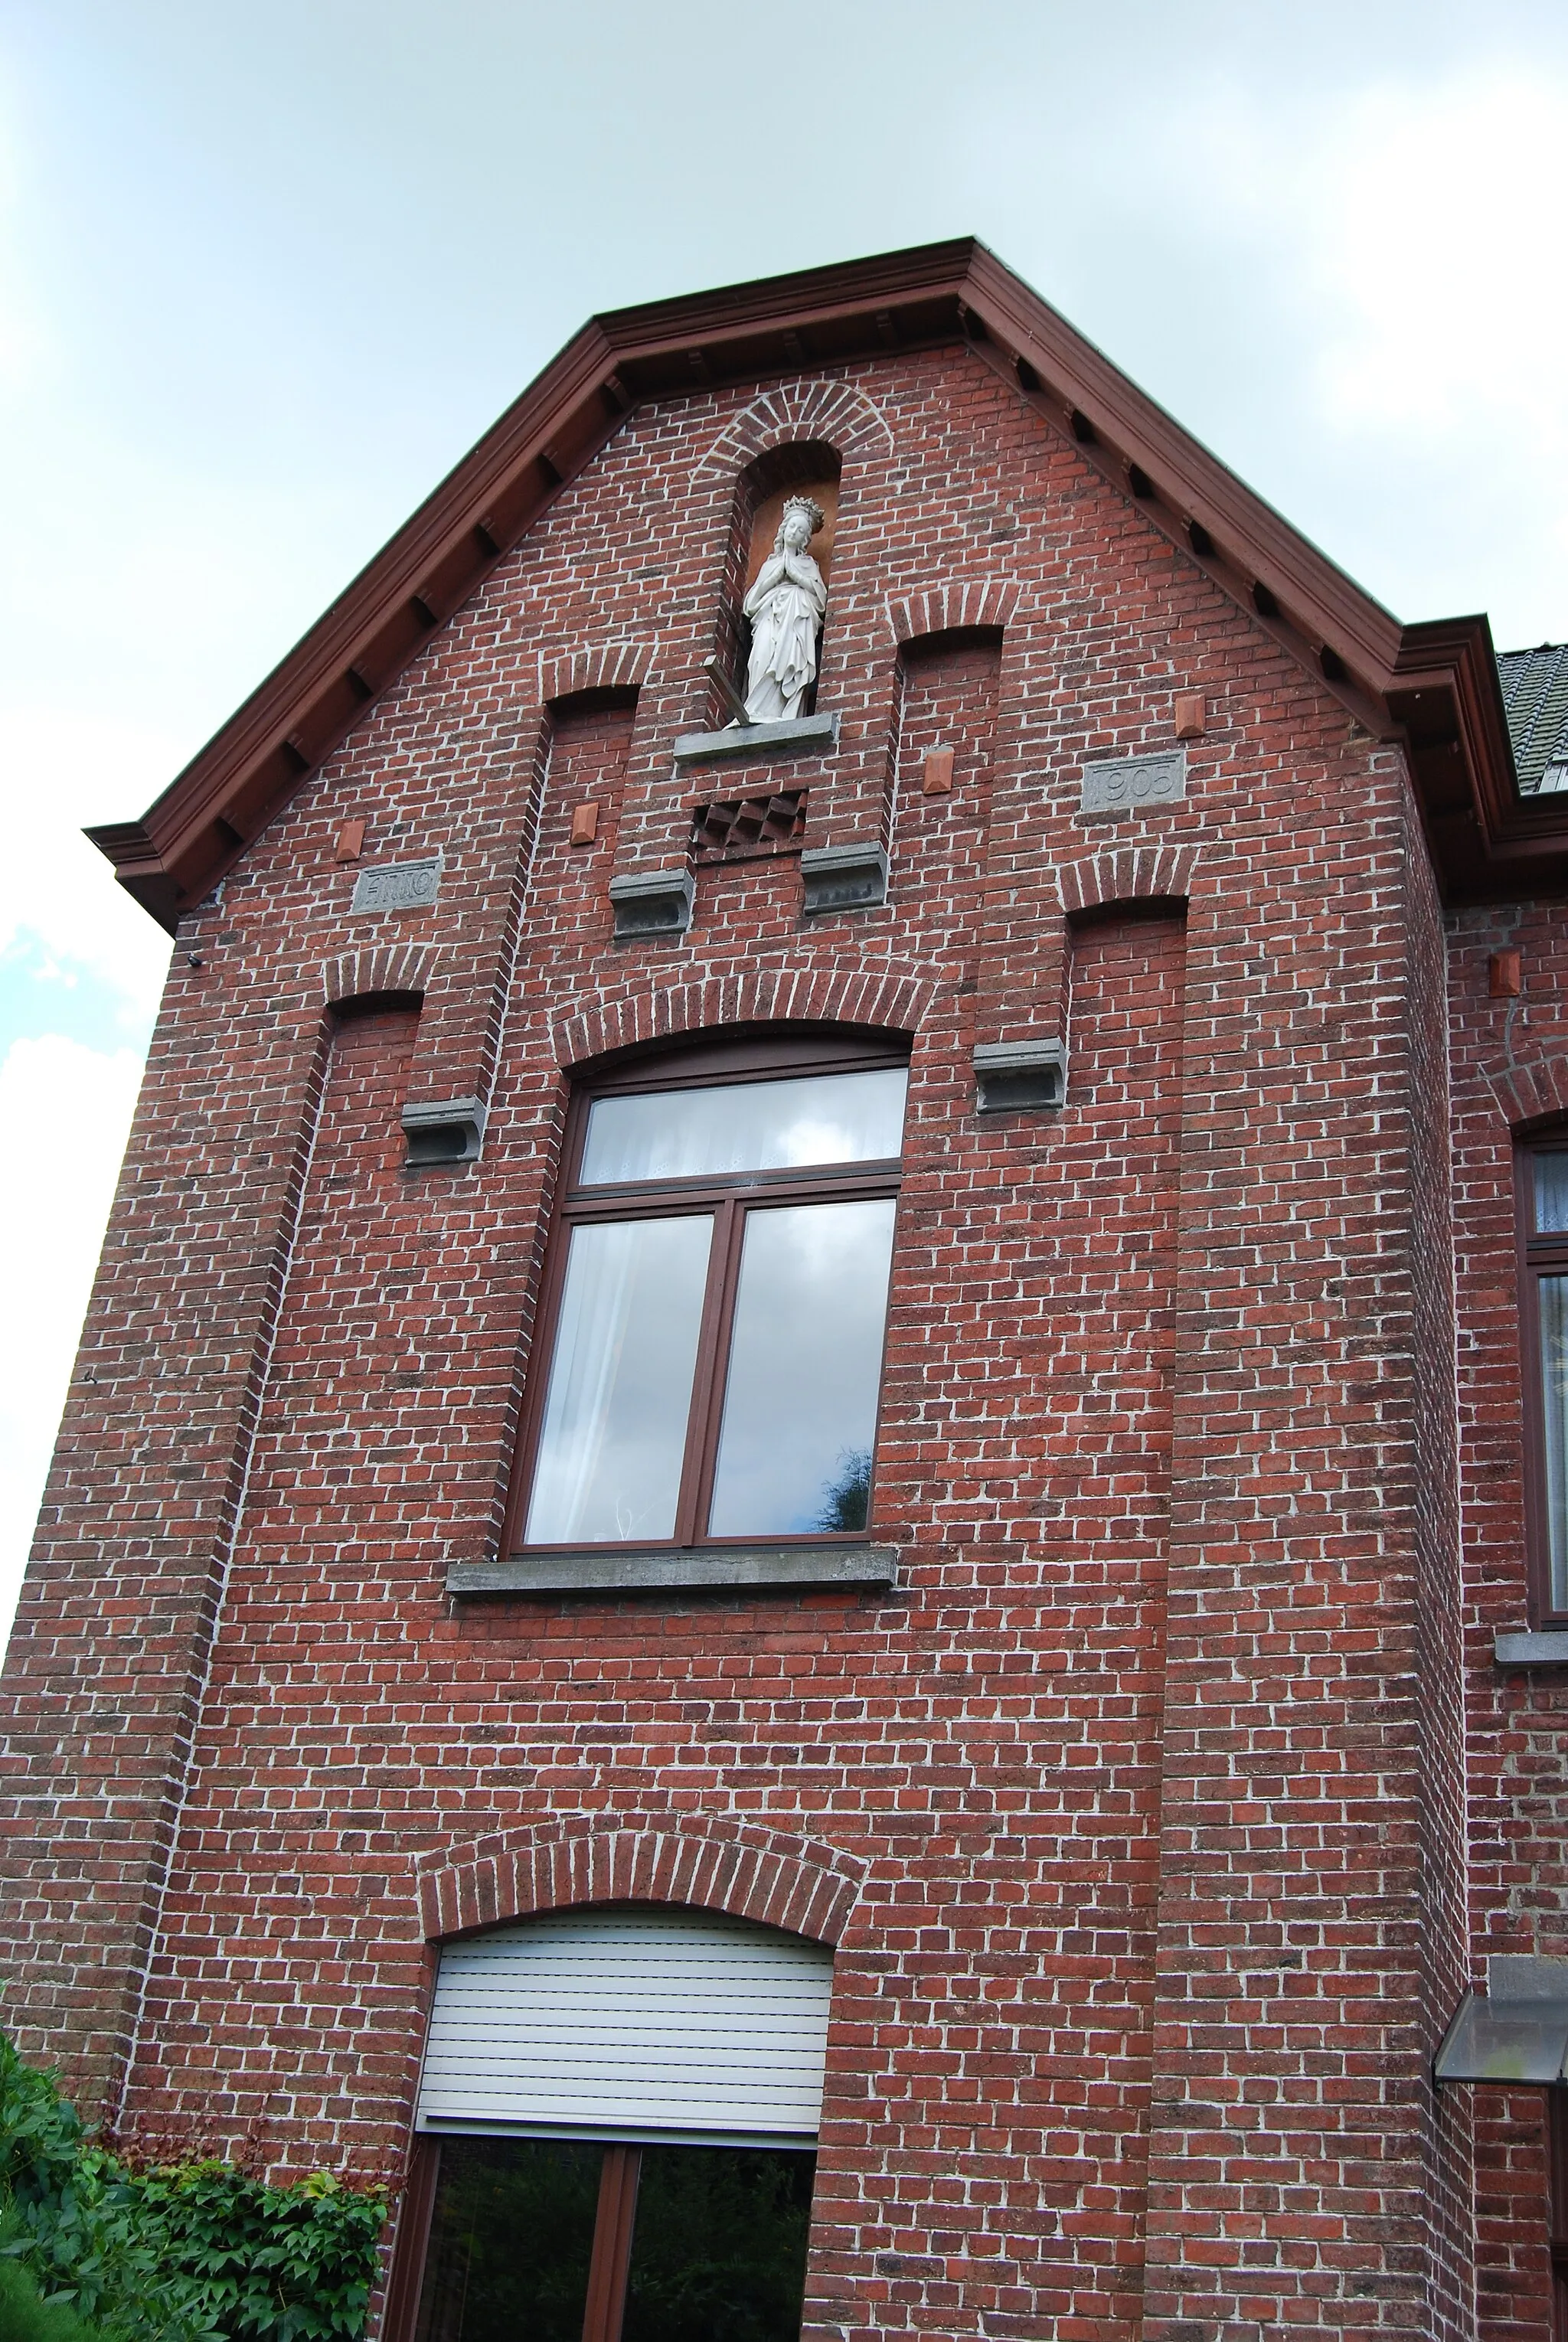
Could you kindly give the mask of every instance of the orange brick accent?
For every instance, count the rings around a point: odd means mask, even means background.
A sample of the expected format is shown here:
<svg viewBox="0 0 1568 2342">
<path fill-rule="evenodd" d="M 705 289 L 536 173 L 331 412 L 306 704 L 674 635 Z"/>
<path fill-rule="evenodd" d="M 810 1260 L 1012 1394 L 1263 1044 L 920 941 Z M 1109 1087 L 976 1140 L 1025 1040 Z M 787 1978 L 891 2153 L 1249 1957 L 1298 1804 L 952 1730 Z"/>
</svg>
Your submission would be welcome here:
<svg viewBox="0 0 1568 2342">
<path fill-rule="evenodd" d="M 1204 696 L 1198 692 L 1184 692 L 1176 694 L 1174 701 L 1174 728 L 1178 740 L 1203 736 L 1206 727 L 1206 706 Z"/>
</svg>

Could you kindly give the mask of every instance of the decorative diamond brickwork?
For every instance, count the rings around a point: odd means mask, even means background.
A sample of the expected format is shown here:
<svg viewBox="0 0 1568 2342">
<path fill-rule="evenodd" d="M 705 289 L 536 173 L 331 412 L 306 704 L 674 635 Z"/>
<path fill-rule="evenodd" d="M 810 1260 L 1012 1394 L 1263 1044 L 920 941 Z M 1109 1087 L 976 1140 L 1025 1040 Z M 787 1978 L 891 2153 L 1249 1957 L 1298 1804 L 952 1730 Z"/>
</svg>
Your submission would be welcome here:
<svg viewBox="0 0 1568 2342">
<path fill-rule="evenodd" d="M 716 800 L 697 806 L 693 811 L 692 846 L 694 858 L 702 862 L 740 859 L 798 846 L 805 826 L 806 792 L 798 789 L 738 799 Z"/>
</svg>

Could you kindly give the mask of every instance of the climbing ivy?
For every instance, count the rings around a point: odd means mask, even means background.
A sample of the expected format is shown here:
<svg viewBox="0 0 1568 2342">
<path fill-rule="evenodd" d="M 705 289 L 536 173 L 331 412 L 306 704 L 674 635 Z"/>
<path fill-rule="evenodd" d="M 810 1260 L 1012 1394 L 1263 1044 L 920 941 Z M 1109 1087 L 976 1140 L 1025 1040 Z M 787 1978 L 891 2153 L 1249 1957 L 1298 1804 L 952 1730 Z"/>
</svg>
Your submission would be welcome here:
<svg viewBox="0 0 1568 2342">
<path fill-rule="evenodd" d="M 353 2187 L 325 2173 L 276 2187 L 219 2160 L 205 2159 L 139 2168 L 87 2136 L 79 2117 L 47 2077 L 26 2066 L 0 2035 L 0 2342 L 78 2342 L 68 2327 L 76 2320 L 114 2342 L 357 2342 L 362 2334 L 386 2208 L 384 2191 Z M 26 2297 L 35 2287 L 46 2324 L 38 2325 Z"/>
</svg>

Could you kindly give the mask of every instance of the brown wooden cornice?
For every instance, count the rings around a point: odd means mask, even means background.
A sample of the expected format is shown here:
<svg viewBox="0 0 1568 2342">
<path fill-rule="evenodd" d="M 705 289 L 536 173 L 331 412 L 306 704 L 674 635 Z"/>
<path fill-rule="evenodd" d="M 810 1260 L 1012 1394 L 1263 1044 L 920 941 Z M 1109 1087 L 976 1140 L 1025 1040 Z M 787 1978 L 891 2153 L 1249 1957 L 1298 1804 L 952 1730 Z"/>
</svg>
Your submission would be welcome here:
<svg viewBox="0 0 1568 2342">
<path fill-rule="evenodd" d="M 966 339 L 1053 428 L 1070 434 L 1089 459 L 1373 730 L 1406 740 L 1444 889 L 1455 899 L 1568 887 L 1568 824 L 1561 802 L 1520 799 L 1488 627 L 1482 617 L 1402 626 L 1174 422 L 982 245 L 964 239 L 609 313 L 589 321 L 141 818 L 89 830 L 123 884 L 169 929 L 217 880 L 305 777 L 643 400 Z"/>
</svg>

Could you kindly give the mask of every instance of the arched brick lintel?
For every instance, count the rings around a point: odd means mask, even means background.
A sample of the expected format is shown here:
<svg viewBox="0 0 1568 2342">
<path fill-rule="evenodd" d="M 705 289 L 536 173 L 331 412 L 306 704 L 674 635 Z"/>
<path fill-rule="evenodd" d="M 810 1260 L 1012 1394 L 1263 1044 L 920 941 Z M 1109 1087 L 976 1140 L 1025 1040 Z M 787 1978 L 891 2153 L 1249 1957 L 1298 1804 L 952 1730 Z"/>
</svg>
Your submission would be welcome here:
<svg viewBox="0 0 1568 2342">
<path fill-rule="evenodd" d="M 860 1892 L 864 1866 L 813 1841 L 761 1831 L 719 1831 L 683 1818 L 679 1823 L 648 1819 L 635 1825 L 544 1826 L 480 1841 L 463 1856 L 427 1869 L 419 1881 L 421 1913 L 426 1939 L 440 1939 L 554 1909 L 624 1901 L 664 1903 L 717 1910 L 835 1946 Z"/>
<path fill-rule="evenodd" d="M 424 994 L 438 956 L 433 946 L 390 945 L 352 951 L 325 961 L 322 969 L 323 995 L 328 1006 L 344 1006 L 355 1000 L 390 995 Z"/>
<path fill-rule="evenodd" d="M 888 623 L 894 640 L 901 647 L 923 637 L 962 630 L 1004 628 L 1013 619 L 1020 595 L 1017 584 L 1002 578 L 954 579 L 920 595 L 889 599 L 885 606 Z"/>
<path fill-rule="evenodd" d="M 1553 1056 L 1519 1063 L 1490 1073 L 1485 1079 L 1510 1129 L 1521 1131 L 1560 1118 L 1568 1120 L 1568 1056 Z"/>
<path fill-rule="evenodd" d="M 907 1033 L 916 1032 L 937 988 L 933 982 L 910 972 L 854 970 L 753 970 L 735 976 L 642 991 L 590 1004 L 555 1026 L 553 1034 L 558 1063 L 568 1070 L 618 1049 L 737 1025 L 784 1021 L 844 1023 Z"/>
<path fill-rule="evenodd" d="M 1166 846 L 1108 850 L 1060 866 L 1056 875 L 1064 910 L 1069 918 L 1123 901 L 1154 898 L 1183 900 L 1189 896 L 1199 858 L 1198 847 Z"/>
<path fill-rule="evenodd" d="M 636 688 L 645 680 L 653 663 L 654 641 L 606 643 L 554 656 L 541 654 L 539 668 L 539 697 L 544 705 L 590 691 Z"/>
<path fill-rule="evenodd" d="M 876 449 L 891 455 L 894 445 L 892 430 L 879 408 L 857 386 L 838 379 L 778 384 L 730 420 L 694 468 L 694 483 L 707 474 L 734 475 L 764 453 L 796 441 L 824 442 L 844 455 Z"/>
</svg>

